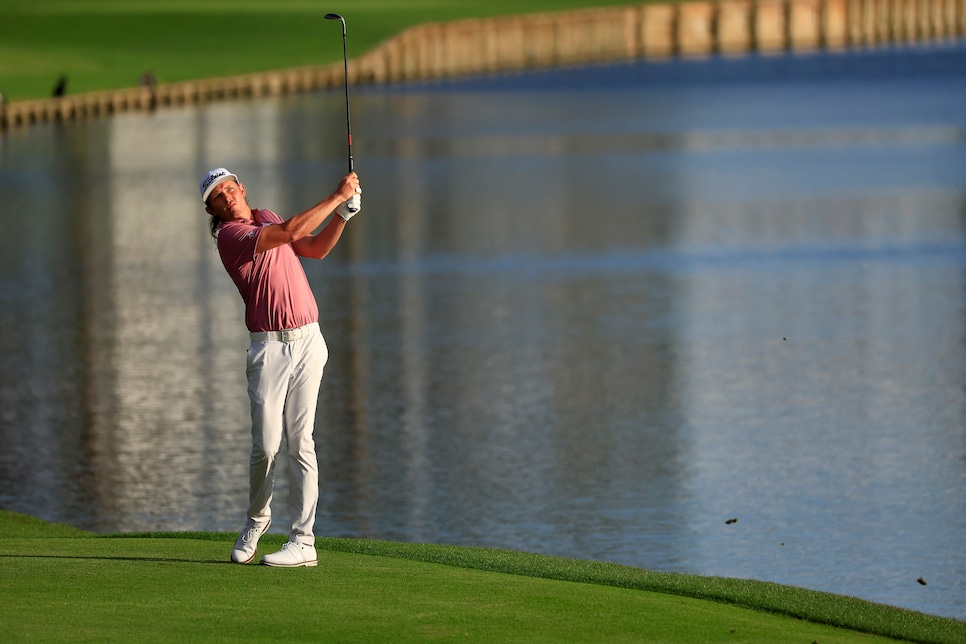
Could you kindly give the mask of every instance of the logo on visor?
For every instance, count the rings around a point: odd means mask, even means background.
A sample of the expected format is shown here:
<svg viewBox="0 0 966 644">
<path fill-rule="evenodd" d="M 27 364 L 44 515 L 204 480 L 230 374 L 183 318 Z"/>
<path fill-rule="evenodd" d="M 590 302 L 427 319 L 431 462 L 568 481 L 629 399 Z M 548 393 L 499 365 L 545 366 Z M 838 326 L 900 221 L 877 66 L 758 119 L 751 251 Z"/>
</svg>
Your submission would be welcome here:
<svg viewBox="0 0 966 644">
<path fill-rule="evenodd" d="M 203 185 L 203 189 L 207 189 L 217 178 L 225 176 L 229 173 L 225 172 L 219 172 L 221 173 L 214 174 L 208 177 L 205 181 Z"/>
</svg>

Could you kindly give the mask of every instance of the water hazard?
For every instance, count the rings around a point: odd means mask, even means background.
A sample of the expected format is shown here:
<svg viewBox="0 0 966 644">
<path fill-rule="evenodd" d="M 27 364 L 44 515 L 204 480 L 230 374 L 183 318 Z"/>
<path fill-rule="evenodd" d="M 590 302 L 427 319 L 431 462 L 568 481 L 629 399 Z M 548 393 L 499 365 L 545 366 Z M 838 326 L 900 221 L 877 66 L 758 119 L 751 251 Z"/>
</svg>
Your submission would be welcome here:
<svg viewBox="0 0 966 644">
<path fill-rule="evenodd" d="M 826 57 L 748 59 L 610 67 L 482 81 L 362 90 L 353 95 L 354 154 L 366 189 L 363 210 L 331 257 L 306 264 L 331 354 L 321 394 L 316 433 L 322 478 L 318 534 L 490 546 L 676 571 L 764 579 L 966 619 L 966 121 L 962 47 Z M 97 531 L 238 530 L 247 500 L 248 426 L 244 374 L 246 340 L 241 303 L 214 250 L 195 185 L 206 169 L 223 165 L 242 175 L 252 204 L 290 216 L 328 193 L 345 170 L 342 96 L 332 93 L 179 109 L 7 132 L 0 141 L 0 370 L 0 506 Z M 286 531 L 285 472 L 281 471 L 273 530 Z"/>
</svg>

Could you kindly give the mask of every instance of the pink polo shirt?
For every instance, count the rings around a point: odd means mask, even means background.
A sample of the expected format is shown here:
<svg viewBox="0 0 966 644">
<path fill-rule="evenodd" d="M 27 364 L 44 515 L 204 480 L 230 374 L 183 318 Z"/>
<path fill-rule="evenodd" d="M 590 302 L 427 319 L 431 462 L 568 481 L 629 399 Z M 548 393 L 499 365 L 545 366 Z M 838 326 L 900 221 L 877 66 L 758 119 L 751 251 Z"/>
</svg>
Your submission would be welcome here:
<svg viewBox="0 0 966 644">
<path fill-rule="evenodd" d="M 253 213 L 255 222 L 235 221 L 223 223 L 218 233 L 217 247 L 224 266 L 238 289 L 245 304 L 245 321 L 250 332 L 275 331 L 297 328 L 318 321 L 318 308 L 302 266 L 291 244 L 285 244 L 261 253 L 254 252 L 263 225 L 284 223 L 282 219 L 272 211 L 255 209 Z"/>
</svg>

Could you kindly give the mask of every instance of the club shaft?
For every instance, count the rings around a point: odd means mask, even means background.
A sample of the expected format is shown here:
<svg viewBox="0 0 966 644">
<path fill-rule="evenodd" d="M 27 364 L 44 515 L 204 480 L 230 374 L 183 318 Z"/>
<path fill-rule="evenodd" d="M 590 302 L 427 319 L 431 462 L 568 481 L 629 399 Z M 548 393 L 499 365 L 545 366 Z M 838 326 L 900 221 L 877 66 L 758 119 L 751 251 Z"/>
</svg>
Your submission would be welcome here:
<svg viewBox="0 0 966 644">
<path fill-rule="evenodd" d="M 348 158 L 348 169 L 351 174 L 354 170 L 353 158 L 352 151 L 352 143 L 351 122 L 349 100 L 349 87 L 347 57 L 346 32 L 346 28 L 344 19 L 342 20 L 343 34 L 344 82 L 346 110 Z"/>
</svg>

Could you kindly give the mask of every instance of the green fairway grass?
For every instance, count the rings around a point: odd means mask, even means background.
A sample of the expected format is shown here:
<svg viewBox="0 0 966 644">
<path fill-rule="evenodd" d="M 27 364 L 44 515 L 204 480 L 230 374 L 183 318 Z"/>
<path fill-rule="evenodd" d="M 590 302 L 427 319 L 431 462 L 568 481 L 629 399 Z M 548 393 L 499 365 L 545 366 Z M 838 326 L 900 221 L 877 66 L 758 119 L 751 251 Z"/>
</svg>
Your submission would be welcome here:
<svg viewBox="0 0 966 644">
<path fill-rule="evenodd" d="M 230 0 L 1 0 L 0 5 L 0 90 L 8 100 L 49 97 L 61 73 L 68 76 L 67 94 L 137 86 L 140 75 L 151 70 L 159 82 L 173 82 L 335 62 L 342 59 L 341 26 L 322 17 L 328 12 L 341 13 L 347 21 L 349 57 L 356 57 L 408 27 L 426 22 L 622 4 L 618 2 L 583 0 L 382 0 Z"/>
<path fill-rule="evenodd" d="M 209 640 L 392 641 L 456 640 L 475 642 L 603 641 L 720 642 L 879 642 L 891 637 L 924 642 L 966 642 L 966 623 L 838 596 L 758 582 L 654 573 L 628 567 L 489 549 L 327 538 L 318 539 L 318 568 L 284 569 L 227 563 L 235 534 L 189 533 L 97 535 L 0 510 L 0 617 L 4 639 L 70 640 L 203 641 Z M 285 538 L 274 534 L 262 539 L 258 555 L 278 548 Z"/>
</svg>

